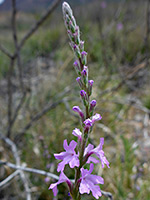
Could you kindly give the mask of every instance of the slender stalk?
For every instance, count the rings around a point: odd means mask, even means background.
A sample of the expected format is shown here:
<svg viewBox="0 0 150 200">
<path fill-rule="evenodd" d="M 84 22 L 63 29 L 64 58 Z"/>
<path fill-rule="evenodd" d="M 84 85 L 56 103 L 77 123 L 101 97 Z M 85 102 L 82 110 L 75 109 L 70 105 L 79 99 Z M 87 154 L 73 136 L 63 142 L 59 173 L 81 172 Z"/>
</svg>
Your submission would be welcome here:
<svg viewBox="0 0 150 200">
<path fill-rule="evenodd" d="M 10 67 L 8 72 L 7 81 L 7 86 L 8 102 L 8 115 L 7 113 L 8 117 L 8 126 L 7 133 L 7 137 L 10 137 L 11 133 L 12 125 L 12 97 L 13 99 L 12 94 L 12 76 L 14 65 L 14 60 L 15 59 L 11 58 L 10 63 Z"/>
</svg>

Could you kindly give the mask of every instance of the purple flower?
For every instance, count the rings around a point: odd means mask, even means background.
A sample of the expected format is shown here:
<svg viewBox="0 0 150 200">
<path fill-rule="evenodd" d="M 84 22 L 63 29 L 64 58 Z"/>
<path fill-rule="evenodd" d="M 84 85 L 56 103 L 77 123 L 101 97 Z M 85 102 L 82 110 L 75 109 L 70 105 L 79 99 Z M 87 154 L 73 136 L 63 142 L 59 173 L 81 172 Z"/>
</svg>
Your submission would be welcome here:
<svg viewBox="0 0 150 200">
<path fill-rule="evenodd" d="M 84 120 L 84 115 L 80 108 L 78 107 L 80 106 L 74 106 L 73 109 L 73 111 L 78 113 L 80 116 L 82 120 L 83 122 Z"/>
<path fill-rule="evenodd" d="M 91 86 L 92 88 L 94 81 L 93 80 L 89 80 L 88 82 L 90 87 Z"/>
<path fill-rule="evenodd" d="M 65 165 L 69 163 L 70 168 L 74 168 L 75 166 L 79 167 L 79 161 L 78 156 L 74 150 L 76 148 L 77 144 L 74 140 L 71 141 L 68 147 L 67 138 L 65 141 L 64 139 L 64 143 L 63 146 L 66 151 L 67 152 L 62 152 L 58 154 L 54 154 L 55 158 L 60 160 L 64 160 L 58 164 L 58 166 L 57 171 L 60 172 L 58 171 L 63 171 L 65 166 Z"/>
<path fill-rule="evenodd" d="M 104 142 L 104 138 L 100 138 L 100 143 L 95 149 L 93 145 L 89 144 L 86 148 L 84 154 L 84 155 L 88 157 L 87 163 L 93 162 L 96 163 L 98 162 L 97 159 L 96 159 L 90 156 L 93 154 L 94 154 L 100 159 L 102 166 L 102 168 L 104 168 L 104 164 L 106 164 L 108 168 L 110 168 L 109 165 L 109 163 L 104 155 L 104 151 L 102 149 Z"/>
<path fill-rule="evenodd" d="M 75 43 L 73 47 L 75 51 L 76 48 L 77 50 L 77 45 Z"/>
<path fill-rule="evenodd" d="M 123 29 L 123 25 L 120 21 L 117 25 L 117 30 L 119 31 Z"/>
<path fill-rule="evenodd" d="M 44 138 L 41 134 L 39 137 L 39 140 L 44 140 Z"/>
<path fill-rule="evenodd" d="M 97 100 L 93 100 L 90 102 L 90 107 L 89 111 L 90 113 L 90 117 L 92 115 L 97 102 L 95 101 Z"/>
<path fill-rule="evenodd" d="M 53 191 L 54 196 L 56 196 L 58 192 L 57 188 L 57 184 L 58 185 L 61 183 L 66 182 L 68 185 L 71 191 L 72 184 L 71 181 L 67 178 L 63 172 L 61 172 L 59 179 L 59 181 L 55 183 L 50 185 L 49 189 L 52 189 Z"/>
<path fill-rule="evenodd" d="M 90 103 L 91 108 L 92 107 L 95 107 L 96 105 L 96 100 L 92 100 Z"/>
<path fill-rule="evenodd" d="M 75 128 L 72 133 L 74 136 L 78 137 L 78 140 L 81 141 L 82 141 L 82 133 L 79 129 Z"/>
<path fill-rule="evenodd" d="M 78 61 L 76 60 L 73 64 L 74 66 L 78 66 Z"/>
<path fill-rule="evenodd" d="M 84 97 L 86 94 L 87 93 L 83 90 L 81 90 L 80 93 L 81 97 Z"/>
<path fill-rule="evenodd" d="M 81 181 L 79 189 L 79 191 L 81 194 L 85 193 L 89 194 L 91 190 L 93 196 L 97 199 L 99 199 L 100 196 L 102 196 L 101 191 L 99 186 L 95 184 L 104 184 L 104 181 L 102 177 L 95 175 L 93 175 L 91 174 L 93 170 L 94 166 L 92 163 L 90 166 L 90 170 L 88 171 L 87 169 L 81 168 Z"/>
<path fill-rule="evenodd" d="M 92 118 L 92 121 L 93 125 L 96 121 L 98 121 L 102 119 L 102 116 L 101 115 L 96 113 Z"/>
<path fill-rule="evenodd" d="M 86 92 L 83 90 L 81 90 L 80 93 L 81 97 L 85 99 L 86 97 Z"/>
<path fill-rule="evenodd" d="M 46 168 L 49 168 L 53 165 L 50 163 L 46 165 Z"/>
<path fill-rule="evenodd" d="M 47 177 L 44 179 L 45 183 L 47 183 L 51 180 L 49 179 L 51 178 Z"/>
<path fill-rule="evenodd" d="M 83 90 L 81 90 L 80 93 L 80 95 L 82 99 L 84 106 L 87 106 L 88 102 L 88 98 L 87 93 Z"/>
<path fill-rule="evenodd" d="M 83 51 L 81 53 L 82 56 L 86 56 L 87 54 L 87 52 Z"/>
<path fill-rule="evenodd" d="M 101 4 L 101 8 L 105 9 L 107 5 L 105 1 L 102 1 Z"/>
<path fill-rule="evenodd" d="M 86 66 L 84 66 L 84 68 L 81 73 L 83 76 L 87 76 L 88 74 L 88 67 Z"/>
<path fill-rule="evenodd" d="M 92 118 L 92 121 L 90 118 L 86 119 L 83 123 L 85 124 L 85 128 L 88 128 L 94 125 L 95 122 L 98 121 L 102 119 L 101 115 L 96 113 Z"/>
<path fill-rule="evenodd" d="M 90 128 L 93 124 L 92 120 L 88 118 L 88 120 L 87 118 L 84 122 L 85 126 L 85 128 Z"/>
</svg>

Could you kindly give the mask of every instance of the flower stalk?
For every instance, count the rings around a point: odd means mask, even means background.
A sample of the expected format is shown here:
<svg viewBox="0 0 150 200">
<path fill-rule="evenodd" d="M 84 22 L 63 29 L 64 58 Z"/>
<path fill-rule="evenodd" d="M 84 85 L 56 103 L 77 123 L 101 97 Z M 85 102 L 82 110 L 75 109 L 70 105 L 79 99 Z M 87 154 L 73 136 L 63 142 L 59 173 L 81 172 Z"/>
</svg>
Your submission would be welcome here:
<svg viewBox="0 0 150 200">
<path fill-rule="evenodd" d="M 55 158 L 62 161 L 58 164 L 57 172 L 61 172 L 59 181 L 55 184 L 51 184 L 49 189 L 53 189 L 53 192 L 56 197 L 57 193 L 57 185 L 63 182 L 66 182 L 68 186 L 70 194 L 73 200 L 81 200 L 81 195 L 85 193 L 89 194 L 91 190 L 93 196 L 97 199 L 102 195 L 100 188 L 97 184 L 104 184 L 103 178 L 99 176 L 91 174 L 94 168 L 94 163 L 98 163 L 100 161 L 103 169 L 105 163 L 109 168 L 109 163 L 104 155 L 104 151 L 101 149 L 104 143 L 104 139 L 100 137 L 100 143 L 95 149 L 92 144 L 88 144 L 88 138 L 90 134 L 95 123 L 96 122 L 102 119 L 101 115 L 97 114 L 93 115 L 96 104 L 96 100 L 90 101 L 90 97 L 92 93 L 92 89 L 94 81 L 92 80 L 88 80 L 87 52 L 84 49 L 84 41 L 80 40 L 80 30 L 76 23 L 73 13 L 68 3 L 64 2 L 62 7 L 64 20 L 67 31 L 70 41 L 70 45 L 75 55 L 76 59 L 74 63 L 74 67 L 76 71 L 78 76 L 76 79 L 79 85 L 80 89 L 80 96 L 82 100 L 83 104 L 85 108 L 85 113 L 77 106 L 73 106 L 73 111 L 79 114 L 82 126 L 82 133 L 77 127 L 73 130 L 72 134 L 78 138 L 78 143 L 72 140 L 68 146 L 67 140 L 64 140 L 64 147 L 65 151 L 58 154 L 54 154 Z M 66 164 L 69 164 L 70 168 L 75 168 L 75 181 L 73 185 L 63 172 Z M 85 164 L 90 164 L 90 170 L 84 169 Z M 91 156 L 94 154 L 97 156 L 99 160 Z M 79 149 L 75 150 L 76 146 Z"/>
</svg>

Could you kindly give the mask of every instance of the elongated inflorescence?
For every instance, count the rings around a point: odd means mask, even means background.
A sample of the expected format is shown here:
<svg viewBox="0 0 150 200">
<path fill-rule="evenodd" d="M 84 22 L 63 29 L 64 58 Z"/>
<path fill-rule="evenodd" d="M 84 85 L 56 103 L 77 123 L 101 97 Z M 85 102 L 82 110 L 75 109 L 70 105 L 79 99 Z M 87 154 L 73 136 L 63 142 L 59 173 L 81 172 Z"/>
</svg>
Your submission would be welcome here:
<svg viewBox="0 0 150 200">
<path fill-rule="evenodd" d="M 60 172 L 60 176 L 59 181 L 55 183 L 50 185 L 49 189 L 52 189 L 55 196 L 57 195 L 57 185 L 63 182 L 66 182 L 68 186 L 69 192 L 73 200 L 81 200 L 81 195 L 85 193 L 89 194 L 91 190 L 93 196 L 97 199 L 102 195 L 100 188 L 98 184 L 104 184 L 103 178 L 99 176 L 91 174 L 94 168 L 94 164 L 101 162 L 102 169 L 106 164 L 109 169 L 109 163 L 106 158 L 102 149 L 104 142 L 104 138 L 100 138 L 100 143 L 95 149 L 92 144 L 88 144 L 88 138 L 91 132 L 93 127 L 96 122 L 102 119 L 101 115 L 97 113 L 95 115 L 94 112 L 96 105 L 96 100 L 89 100 L 92 93 L 92 89 L 94 81 L 92 80 L 88 80 L 87 52 L 84 49 L 84 42 L 80 38 L 80 32 L 79 28 L 76 23 L 73 13 L 68 3 L 64 2 L 62 7 L 64 20 L 67 31 L 70 41 L 70 45 L 75 55 L 76 60 L 73 64 L 78 76 L 76 80 L 79 85 L 80 89 L 80 96 L 84 106 L 84 111 L 81 110 L 79 106 L 74 106 L 73 111 L 78 113 L 81 121 L 81 125 L 80 129 L 75 128 L 72 133 L 74 136 L 78 138 L 76 143 L 73 139 L 68 146 L 67 140 L 64 140 L 64 149 L 65 151 L 58 154 L 54 154 L 55 158 L 62 161 L 58 165 L 57 171 Z M 66 164 L 69 164 L 70 168 L 75 168 L 75 180 L 73 184 L 64 173 L 64 169 Z M 88 170 L 84 168 L 86 164 L 90 164 L 90 169 Z M 96 158 L 92 156 L 95 154 Z"/>
</svg>

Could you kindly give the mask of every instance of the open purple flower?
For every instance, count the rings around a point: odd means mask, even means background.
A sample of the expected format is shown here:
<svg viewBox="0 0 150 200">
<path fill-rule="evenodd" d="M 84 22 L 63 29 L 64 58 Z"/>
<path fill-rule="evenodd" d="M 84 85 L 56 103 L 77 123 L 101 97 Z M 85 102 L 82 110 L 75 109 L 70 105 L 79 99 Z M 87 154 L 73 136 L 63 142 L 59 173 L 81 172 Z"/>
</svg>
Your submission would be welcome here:
<svg viewBox="0 0 150 200">
<path fill-rule="evenodd" d="M 93 124 L 92 120 L 88 118 L 88 120 L 87 118 L 84 122 L 85 126 L 85 130 L 87 128 L 90 128 Z"/>
<path fill-rule="evenodd" d="M 90 155 L 94 154 L 100 159 L 102 166 L 102 168 L 104 168 L 104 164 L 106 164 L 108 168 L 110 168 L 109 165 L 109 163 L 106 158 L 104 154 L 104 151 L 102 149 L 104 142 L 104 138 L 100 138 L 100 143 L 95 149 L 93 145 L 89 144 L 86 148 L 84 154 L 87 158 L 88 157 L 87 163 L 93 162 L 96 163 L 99 161 Z"/>
<path fill-rule="evenodd" d="M 102 116 L 101 115 L 96 113 L 92 118 L 93 125 L 96 121 L 98 121 L 102 119 Z"/>
<path fill-rule="evenodd" d="M 94 168 L 94 166 L 92 163 L 90 166 L 90 170 L 88 171 L 87 169 L 81 168 L 81 181 L 79 189 L 79 191 L 81 194 L 85 193 L 89 194 L 91 190 L 93 196 L 97 199 L 102 195 L 101 192 L 100 187 L 97 185 L 95 184 L 104 184 L 104 181 L 102 177 L 95 175 L 93 175 L 91 174 Z"/>
<path fill-rule="evenodd" d="M 63 171 L 66 164 L 69 164 L 70 168 L 74 168 L 75 166 L 79 167 L 79 161 L 78 156 L 74 150 L 76 148 L 77 144 L 74 140 L 71 141 L 69 145 L 69 147 L 67 141 L 68 140 L 64 140 L 64 145 L 63 143 L 64 148 L 66 151 L 67 152 L 62 152 L 58 154 L 54 154 L 55 158 L 60 160 L 64 160 L 58 164 L 57 172 L 58 171 L 59 173 L 59 171 Z"/>
<path fill-rule="evenodd" d="M 92 119 L 89 118 L 84 121 L 83 123 L 85 124 L 85 128 L 88 128 L 94 125 L 95 122 L 101 120 L 102 119 L 101 115 L 96 113 L 92 118 Z"/>
<path fill-rule="evenodd" d="M 70 190 L 71 190 L 72 186 L 72 185 L 71 181 L 67 178 L 63 172 L 61 172 L 59 179 L 59 181 L 55 183 L 50 185 L 49 189 L 52 189 L 53 191 L 54 196 L 56 196 L 58 192 L 57 185 L 59 185 L 61 183 L 66 182 Z"/>
</svg>

